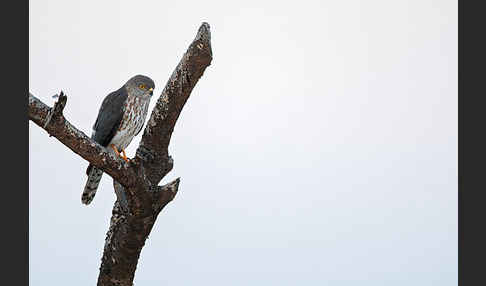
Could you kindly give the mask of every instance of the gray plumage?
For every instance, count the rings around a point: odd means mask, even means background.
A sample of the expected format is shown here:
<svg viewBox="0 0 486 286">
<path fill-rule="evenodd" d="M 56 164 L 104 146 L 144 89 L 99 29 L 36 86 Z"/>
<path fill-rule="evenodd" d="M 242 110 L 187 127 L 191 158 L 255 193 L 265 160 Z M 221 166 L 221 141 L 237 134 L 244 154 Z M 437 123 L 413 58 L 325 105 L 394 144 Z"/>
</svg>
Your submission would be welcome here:
<svg viewBox="0 0 486 286">
<path fill-rule="evenodd" d="M 111 145 L 115 146 L 120 151 L 125 149 L 136 135 L 141 131 L 147 114 L 148 108 L 155 86 L 153 80 L 143 75 L 138 75 L 133 77 L 119 89 L 107 95 L 101 104 L 96 121 L 93 127 L 93 132 L 91 138 L 102 146 L 107 147 Z M 90 164 L 86 171 L 88 178 L 82 196 L 82 203 L 87 205 L 92 201 L 94 197 L 103 173 L 101 170 Z"/>
</svg>

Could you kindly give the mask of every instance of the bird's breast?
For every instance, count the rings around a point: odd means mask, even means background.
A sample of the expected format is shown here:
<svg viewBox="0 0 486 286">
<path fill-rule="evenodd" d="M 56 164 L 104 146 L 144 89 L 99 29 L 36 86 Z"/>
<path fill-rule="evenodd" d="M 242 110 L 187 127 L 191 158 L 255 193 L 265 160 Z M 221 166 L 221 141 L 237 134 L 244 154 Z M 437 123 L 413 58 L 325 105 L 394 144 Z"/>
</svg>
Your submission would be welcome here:
<svg viewBox="0 0 486 286">
<path fill-rule="evenodd" d="M 148 108 L 150 101 L 134 96 L 132 97 L 128 97 L 124 107 L 124 112 L 121 124 L 120 125 L 119 130 L 128 129 L 133 129 L 136 131 L 144 124 L 145 118 L 147 114 Z"/>
<path fill-rule="evenodd" d="M 147 114 L 148 108 L 150 101 L 145 99 L 133 96 L 134 97 L 129 96 L 125 102 L 123 116 L 113 141 L 117 148 L 123 149 L 127 147 L 130 143 L 134 136 L 140 131 L 143 126 Z"/>
</svg>

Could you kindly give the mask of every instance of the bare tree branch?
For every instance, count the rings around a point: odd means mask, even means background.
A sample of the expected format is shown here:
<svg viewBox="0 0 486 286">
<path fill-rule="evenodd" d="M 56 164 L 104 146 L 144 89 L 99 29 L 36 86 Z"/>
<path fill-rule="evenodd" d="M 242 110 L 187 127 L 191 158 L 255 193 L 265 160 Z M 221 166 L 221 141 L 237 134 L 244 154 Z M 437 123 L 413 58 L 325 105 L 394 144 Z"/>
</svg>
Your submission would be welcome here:
<svg viewBox="0 0 486 286">
<path fill-rule="evenodd" d="M 62 113 L 67 99 L 63 93 L 52 109 L 37 98 L 29 93 L 29 119 L 48 132 L 50 136 L 53 136 L 66 146 L 86 160 L 98 167 L 115 179 L 124 185 L 129 186 L 135 184 L 136 180 L 136 174 L 124 161 L 83 133 L 66 120 Z"/>
<path fill-rule="evenodd" d="M 58 100 L 53 107 L 49 112 L 45 123 L 43 127 L 45 129 L 48 125 L 53 117 L 57 119 L 58 118 L 61 116 L 67 101 L 67 98 L 62 91 L 58 97 L 59 98 Z"/>
<path fill-rule="evenodd" d="M 180 182 L 180 178 L 177 178 L 177 179 L 163 186 L 158 186 L 152 189 L 153 195 L 154 196 L 153 201 L 153 207 L 155 212 L 158 213 L 162 210 L 163 207 L 173 200 L 178 191 L 178 187 Z"/>
<path fill-rule="evenodd" d="M 180 178 L 162 186 L 157 185 L 172 168 L 174 162 L 168 153 L 168 147 L 174 127 L 184 105 L 202 74 L 212 61 L 210 26 L 204 22 L 200 27 L 196 36 L 172 74 L 158 100 L 145 129 L 134 159 L 128 164 L 78 130 L 64 118 L 62 111 L 66 105 L 67 97 L 62 93 L 52 109 L 29 93 L 29 119 L 45 130 L 77 154 L 110 175 L 114 180 L 114 188 L 117 198 L 113 208 L 109 229 L 107 233 L 98 282 L 98 286 L 126 286 L 133 285 L 133 280 L 139 257 L 145 242 L 160 212 L 177 195 Z"/>
<path fill-rule="evenodd" d="M 172 74 L 166 85 L 153 110 L 144 132 L 140 145 L 137 151 L 137 156 L 145 159 L 145 167 L 147 171 L 147 175 L 150 182 L 155 186 L 172 168 L 172 161 L 168 155 L 168 147 L 173 129 L 185 103 L 194 87 L 203 73 L 206 67 L 209 66 L 212 59 L 211 37 L 209 24 L 203 22 L 196 36 Z"/>
</svg>

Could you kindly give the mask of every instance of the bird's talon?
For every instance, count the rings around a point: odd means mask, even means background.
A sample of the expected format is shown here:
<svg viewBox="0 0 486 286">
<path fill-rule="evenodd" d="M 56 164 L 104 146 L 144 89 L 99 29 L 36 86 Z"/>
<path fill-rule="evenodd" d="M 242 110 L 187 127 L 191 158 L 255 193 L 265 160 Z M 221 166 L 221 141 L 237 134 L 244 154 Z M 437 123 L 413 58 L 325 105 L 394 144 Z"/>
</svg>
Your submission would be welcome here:
<svg viewBox="0 0 486 286">
<path fill-rule="evenodd" d="M 124 161 L 128 163 L 129 163 L 130 160 L 127 158 L 126 154 L 124 149 L 121 150 L 122 155 L 123 156 L 121 156 Z"/>
</svg>

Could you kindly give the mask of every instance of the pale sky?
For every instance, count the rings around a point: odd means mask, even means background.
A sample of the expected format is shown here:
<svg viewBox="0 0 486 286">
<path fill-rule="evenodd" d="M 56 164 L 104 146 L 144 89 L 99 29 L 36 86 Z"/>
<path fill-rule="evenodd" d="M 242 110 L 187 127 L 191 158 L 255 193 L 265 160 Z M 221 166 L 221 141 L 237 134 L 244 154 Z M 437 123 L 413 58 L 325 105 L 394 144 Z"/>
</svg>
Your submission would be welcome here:
<svg viewBox="0 0 486 286">
<path fill-rule="evenodd" d="M 179 194 L 161 213 L 143 249 L 134 281 L 135 285 L 387 285 L 401 286 L 457 285 L 457 107 L 457 1 L 350 1 L 199 1 L 29 1 L 29 91 L 50 106 L 61 88 L 69 96 L 64 116 L 81 130 L 89 135 L 101 102 L 108 93 L 117 89 L 133 75 L 144 74 L 155 80 L 157 97 L 203 21 L 211 24 L 213 60 L 191 95 L 177 123 L 169 150 L 176 164 L 161 184 L 181 176 Z M 86 180 L 85 170 L 88 163 L 31 122 L 29 129 L 29 275 L 30 285 L 95 285 L 115 195 L 110 177 L 105 174 L 92 204 L 84 207 L 79 200 Z M 126 151 L 133 158 L 141 133 Z"/>
</svg>

